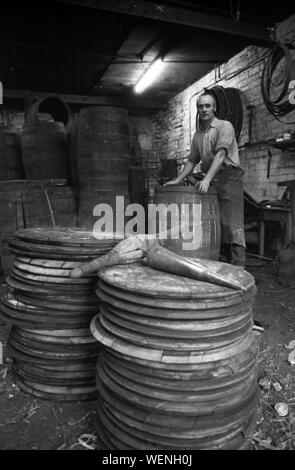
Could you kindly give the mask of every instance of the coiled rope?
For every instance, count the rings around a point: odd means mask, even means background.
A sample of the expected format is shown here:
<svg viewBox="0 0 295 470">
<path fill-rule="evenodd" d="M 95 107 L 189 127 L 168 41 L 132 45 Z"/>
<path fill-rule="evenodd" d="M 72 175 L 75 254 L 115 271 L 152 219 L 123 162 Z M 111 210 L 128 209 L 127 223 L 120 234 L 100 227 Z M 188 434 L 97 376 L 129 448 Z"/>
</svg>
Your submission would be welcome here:
<svg viewBox="0 0 295 470">
<path fill-rule="evenodd" d="M 265 63 L 261 81 L 261 90 L 264 103 L 269 112 L 279 121 L 283 122 L 278 118 L 291 112 L 294 108 L 294 107 L 289 100 L 288 92 L 290 83 L 293 77 L 292 69 L 294 68 L 294 63 L 292 63 L 291 46 L 282 44 L 278 44 L 273 47 Z M 274 81 L 274 75 L 282 59 L 285 59 L 286 66 L 283 70 L 282 76 L 276 84 Z M 274 89 L 279 87 L 281 84 L 281 90 L 277 97 L 273 96 Z M 285 124 L 294 124 L 295 122 L 289 122 Z"/>
</svg>

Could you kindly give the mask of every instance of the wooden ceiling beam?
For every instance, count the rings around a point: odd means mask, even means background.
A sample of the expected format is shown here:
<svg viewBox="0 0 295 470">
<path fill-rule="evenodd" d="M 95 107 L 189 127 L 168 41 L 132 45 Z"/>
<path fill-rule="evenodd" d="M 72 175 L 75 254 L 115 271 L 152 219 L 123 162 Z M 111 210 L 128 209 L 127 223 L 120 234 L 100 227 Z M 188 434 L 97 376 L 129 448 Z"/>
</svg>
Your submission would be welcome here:
<svg viewBox="0 0 295 470">
<path fill-rule="evenodd" d="M 61 3 L 67 3 L 75 5 L 103 10 L 120 14 L 130 15 L 164 22 L 177 24 L 212 31 L 219 32 L 246 38 L 266 46 L 274 43 L 265 25 L 243 21 L 237 21 L 229 17 L 220 16 L 212 14 L 200 12 L 186 8 L 175 7 L 168 5 L 155 4 L 142 0 L 56 0 Z"/>
<path fill-rule="evenodd" d="M 69 104 L 92 105 L 108 105 L 121 106 L 131 108 L 135 108 L 158 109 L 162 107 L 164 103 L 159 103 L 159 100 L 143 99 L 140 97 L 120 97 L 98 96 L 93 96 L 70 94 L 55 93 L 26 90 L 5 89 L 3 86 L 3 99 L 19 99 L 23 100 L 34 99 L 40 99 L 52 96 L 58 96 L 62 98 Z"/>
</svg>

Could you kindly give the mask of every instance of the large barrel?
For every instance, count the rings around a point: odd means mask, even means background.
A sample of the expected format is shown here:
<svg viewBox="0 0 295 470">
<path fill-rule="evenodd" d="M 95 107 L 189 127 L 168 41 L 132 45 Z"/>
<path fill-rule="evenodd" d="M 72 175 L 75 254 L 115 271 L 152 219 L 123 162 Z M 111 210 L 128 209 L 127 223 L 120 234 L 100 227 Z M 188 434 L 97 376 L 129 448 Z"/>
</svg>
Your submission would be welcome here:
<svg viewBox="0 0 295 470">
<path fill-rule="evenodd" d="M 166 222 L 168 229 L 178 223 L 180 226 L 179 234 L 173 238 L 169 238 L 164 242 L 164 246 L 168 249 L 176 253 L 193 258 L 202 258 L 216 260 L 219 258 L 221 234 L 219 205 L 216 188 L 210 187 L 208 193 L 204 195 L 198 194 L 196 187 L 176 185 L 163 187 L 159 186 L 155 188 L 154 203 L 160 211 L 158 216 L 149 214 L 149 230 L 153 231 L 153 226 L 156 226 L 157 232 L 165 230 Z M 169 205 L 172 212 L 169 211 Z M 162 205 L 162 211 L 160 205 Z"/>
<path fill-rule="evenodd" d="M 1 260 L 2 271 L 6 273 L 11 269 L 14 257 L 8 250 L 7 245 L 17 229 L 23 228 L 65 226 L 75 226 L 77 221 L 77 211 L 75 198 L 73 188 L 64 185 L 66 181 L 50 180 L 44 180 L 40 181 L 34 180 L 19 180 L 15 181 L 0 182 L 0 238 Z"/>
<path fill-rule="evenodd" d="M 5 128 L 0 128 L 0 180 L 2 181 L 20 179 L 24 179 L 24 172 L 22 160 L 21 151 L 20 138 L 18 134 L 12 131 Z"/>
<path fill-rule="evenodd" d="M 129 128 L 127 111 L 121 108 L 105 106 L 86 107 L 80 111 L 77 139 L 77 172 L 79 180 L 79 185 L 88 188 L 95 184 L 97 188 L 103 189 L 118 190 L 127 189 L 128 181 L 128 174 L 130 154 L 129 141 Z"/>
<path fill-rule="evenodd" d="M 97 376 L 100 397 L 97 407 L 98 415 L 97 426 L 99 435 L 107 449 L 130 449 L 145 450 L 176 449 L 181 450 L 246 449 L 251 447 L 251 442 L 256 423 L 256 411 L 258 398 L 257 367 L 257 344 L 252 329 L 252 305 L 256 290 L 254 278 L 242 269 L 213 261 L 207 261 L 209 269 L 225 276 L 234 276 L 245 289 L 238 291 L 224 287 L 157 271 L 139 264 L 105 268 L 99 272 L 99 280 L 96 292 L 102 302 L 101 313 L 92 320 L 91 329 L 97 340 L 104 345 L 102 354 L 98 361 Z"/>
<path fill-rule="evenodd" d="M 67 140 L 67 135 L 65 129 L 64 124 L 60 122 L 41 122 L 32 125 L 28 124 L 23 129 L 21 138 L 22 148 L 23 162 L 26 179 L 45 179 L 49 178 L 56 179 L 60 178 L 69 179 L 70 173 Z"/>
</svg>

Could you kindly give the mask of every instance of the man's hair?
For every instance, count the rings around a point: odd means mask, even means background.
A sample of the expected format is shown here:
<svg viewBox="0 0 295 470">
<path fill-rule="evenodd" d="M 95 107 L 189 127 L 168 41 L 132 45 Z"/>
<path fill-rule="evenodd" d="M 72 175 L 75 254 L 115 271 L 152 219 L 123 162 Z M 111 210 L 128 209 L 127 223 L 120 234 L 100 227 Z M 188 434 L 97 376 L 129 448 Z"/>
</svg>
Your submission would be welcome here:
<svg viewBox="0 0 295 470">
<path fill-rule="evenodd" d="M 217 108 L 217 104 L 215 96 L 214 97 L 213 93 L 209 93 L 211 92 L 206 90 L 197 98 L 197 104 L 198 106 L 199 99 L 204 96 L 210 96 L 212 99 L 214 103 L 214 110 L 215 112 Z"/>
</svg>

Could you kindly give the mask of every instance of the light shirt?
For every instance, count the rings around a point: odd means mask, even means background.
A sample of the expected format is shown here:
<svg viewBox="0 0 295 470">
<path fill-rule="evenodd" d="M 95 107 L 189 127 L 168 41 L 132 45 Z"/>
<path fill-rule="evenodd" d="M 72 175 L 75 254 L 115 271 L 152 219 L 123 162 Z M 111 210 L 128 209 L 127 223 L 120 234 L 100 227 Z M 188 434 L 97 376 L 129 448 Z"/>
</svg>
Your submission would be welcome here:
<svg viewBox="0 0 295 470">
<path fill-rule="evenodd" d="M 189 157 L 189 160 L 196 164 L 201 162 L 202 171 L 207 172 L 209 169 L 217 152 L 222 149 L 226 150 L 226 155 L 224 161 L 224 166 L 229 166 L 240 167 L 240 161 L 238 151 L 238 147 L 233 126 L 229 121 L 219 119 L 215 117 L 212 121 L 209 127 L 205 130 L 198 125 L 192 140 L 191 149 Z"/>
</svg>

